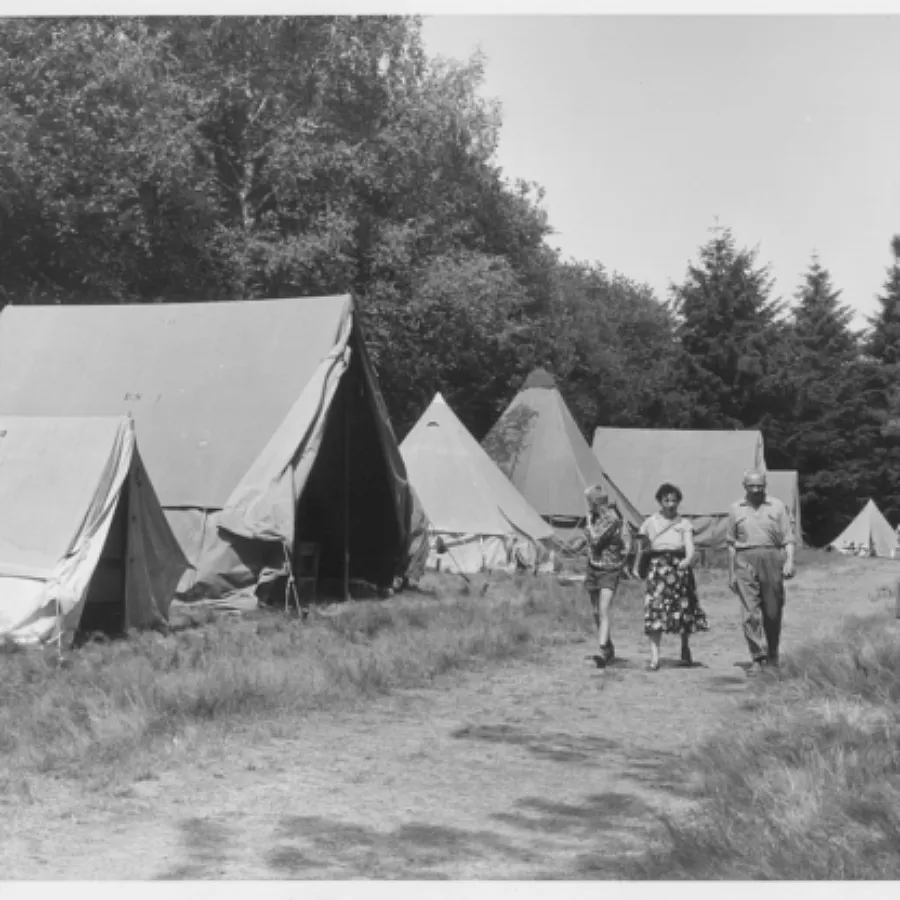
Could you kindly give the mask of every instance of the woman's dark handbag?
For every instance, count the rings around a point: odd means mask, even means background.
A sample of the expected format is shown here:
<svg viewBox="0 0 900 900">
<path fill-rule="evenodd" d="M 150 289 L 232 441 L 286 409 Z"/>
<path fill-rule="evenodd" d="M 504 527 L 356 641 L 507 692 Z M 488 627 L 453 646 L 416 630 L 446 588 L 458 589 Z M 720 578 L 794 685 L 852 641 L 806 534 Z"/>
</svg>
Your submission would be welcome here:
<svg viewBox="0 0 900 900">
<path fill-rule="evenodd" d="M 638 534 L 636 540 L 640 554 L 637 570 L 639 576 L 642 580 L 646 579 L 649 573 L 651 559 L 650 554 L 650 550 L 651 544 L 649 539 L 646 535 Z"/>
</svg>

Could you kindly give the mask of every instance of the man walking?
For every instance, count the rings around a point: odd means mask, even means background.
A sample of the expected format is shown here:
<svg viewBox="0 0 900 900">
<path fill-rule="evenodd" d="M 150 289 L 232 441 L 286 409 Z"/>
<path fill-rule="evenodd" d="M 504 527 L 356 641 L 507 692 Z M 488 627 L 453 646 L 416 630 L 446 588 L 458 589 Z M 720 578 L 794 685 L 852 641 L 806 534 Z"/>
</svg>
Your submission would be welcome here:
<svg viewBox="0 0 900 900">
<path fill-rule="evenodd" d="M 756 674 L 769 665 L 777 666 L 785 595 L 784 580 L 793 577 L 795 570 L 794 560 L 795 538 L 793 524 L 784 504 L 776 498 L 766 496 L 766 474 L 756 471 L 747 471 L 743 480 L 745 498 L 731 505 L 728 522 L 726 539 L 728 546 L 729 586 L 740 598 L 743 610 L 743 629 L 753 661 L 749 674 Z"/>
</svg>

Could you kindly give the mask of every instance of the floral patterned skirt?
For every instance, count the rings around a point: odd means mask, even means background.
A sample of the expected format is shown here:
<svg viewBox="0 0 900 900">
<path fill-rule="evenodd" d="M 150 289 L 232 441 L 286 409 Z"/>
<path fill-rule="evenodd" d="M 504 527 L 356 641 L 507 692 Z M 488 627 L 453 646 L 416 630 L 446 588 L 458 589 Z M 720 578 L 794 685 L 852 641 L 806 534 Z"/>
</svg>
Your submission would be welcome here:
<svg viewBox="0 0 900 900">
<path fill-rule="evenodd" d="M 694 575 L 692 569 L 680 570 L 678 566 L 684 555 L 673 552 L 654 555 L 650 560 L 644 603 L 644 630 L 647 635 L 656 632 L 679 634 L 709 630 L 706 614 L 699 606 Z"/>
</svg>

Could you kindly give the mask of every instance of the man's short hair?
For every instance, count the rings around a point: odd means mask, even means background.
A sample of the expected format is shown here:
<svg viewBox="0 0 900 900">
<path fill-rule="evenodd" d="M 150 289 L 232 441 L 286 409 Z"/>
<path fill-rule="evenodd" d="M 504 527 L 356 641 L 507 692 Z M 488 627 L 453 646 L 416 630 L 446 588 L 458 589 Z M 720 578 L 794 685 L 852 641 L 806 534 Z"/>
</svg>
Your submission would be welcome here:
<svg viewBox="0 0 900 900">
<path fill-rule="evenodd" d="M 766 486 L 767 481 L 765 472 L 754 469 L 749 469 L 744 471 L 743 482 L 742 482 L 745 487 L 757 479 L 761 482 L 762 486 Z"/>
</svg>

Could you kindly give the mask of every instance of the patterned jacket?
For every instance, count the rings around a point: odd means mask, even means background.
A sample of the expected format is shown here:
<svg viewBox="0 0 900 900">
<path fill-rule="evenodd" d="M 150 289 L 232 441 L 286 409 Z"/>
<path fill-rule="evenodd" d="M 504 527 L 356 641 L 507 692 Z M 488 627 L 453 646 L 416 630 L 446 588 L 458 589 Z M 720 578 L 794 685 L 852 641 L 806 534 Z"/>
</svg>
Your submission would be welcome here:
<svg viewBox="0 0 900 900">
<path fill-rule="evenodd" d="M 631 532 L 628 525 L 611 508 L 607 508 L 604 512 L 597 516 L 590 516 L 585 529 L 585 534 L 588 546 L 588 563 L 591 568 L 606 571 L 615 571 L 623 566 L 631 550 L 632 542 Z"/>
</svg>

